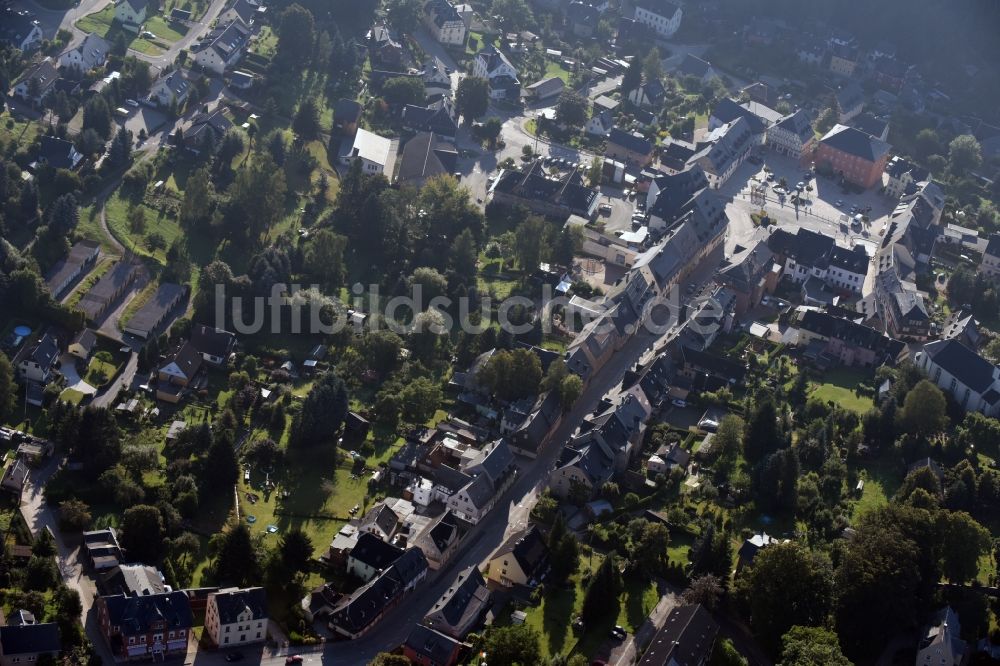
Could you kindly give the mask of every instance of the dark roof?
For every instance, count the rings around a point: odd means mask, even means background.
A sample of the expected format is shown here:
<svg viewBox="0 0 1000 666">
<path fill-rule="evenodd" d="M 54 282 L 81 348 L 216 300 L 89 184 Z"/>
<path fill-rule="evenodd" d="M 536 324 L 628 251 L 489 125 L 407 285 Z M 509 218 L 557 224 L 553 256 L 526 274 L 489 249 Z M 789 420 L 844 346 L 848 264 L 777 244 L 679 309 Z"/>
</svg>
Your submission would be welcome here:
<svg viewBox="0 0 1000 666">
<path fill-rule="evenodd" d="M 334 119 L 337 124 L 352 123 L 356 123 L 361 116 L 363 108 L 358 101 L 345 98 L 339 98 L 334 107 Z"/>
<path fill-rule="evenodd" d="M 435 525 L 429 530 L 428 535 L 438 552 L 442 553 L 453 543 L 457 536 L 458 528 L 453 515 L 448 510 Z"/>
<path fill-rule="evenodd" d="M 24 654 L 55 653 L 61 651 L 61 639 L 57 623 L 44 623 L 42 624 L 0 626 L 0 651 L 5 657 Z"/>
<path fill-rule="evenodd" d="M 756 134 L 763 132 L 766 128 L 766 125 L 762 118 L 746 107 L 729 98 L 723 98 L 711 112 L 711 117 L 716 119 L 723 124 L 734 121 L 738 118 L 744 118 L 750 125 L 752 132 Z"/>
<path fill-rule="evenodd" d="M 191 11 L 182 9 L 176 7 L 171 10 L 170 17 L 171 19 L 185 21 L 190 20 L 192 15 Z"/>
<path fill-rule="evenodd" d="M 6 7 L 0 17 L 0 41 L 10 42 L 15 48 L 20 48 L 25 40 L 35 27 L 34 21 L 27 11 L 16 11 L 12 8 Z"/>
<path fill-rule="evenodd" d="M 742 381 L 745 373 L 745 366 L 733 360 L 691 348 L 682 347 L 681 350 L 685 364 L 710 373 L 726 379 L 734 379 L 738 382 Z"/>
<path fill-rule="evenodd" d="M 742 292 L 749 292 L 756 288 L 760 278 L 770 267 L 773 262 L 773 254 L 765 242 L 757 241 L 748 248 L 739 245 L 735 247 L 729 262 L 719 268 L 719 277 L 722 282 Z"/>
<path fill-rule="evenodd" d="M 808 116 L 804 110 L 799 109 L 789 114 L 776 123 L 776 127 L 786 130 L 798 136 L 802 143 L 805 143 L 815 135 Z"/>
<path fill-rule="evenodd" d="M 799 324 L 801 328 L 825 337 L 838 339 L 846 343 L 882 354 L 890 359 L 895 360 L 902 352 L 905 347 L 903 342 L 896 340 L 873 328 L 824 312 L 812 310 L 807 310 L 803 315 Z"/>
<path fill-rule="evenodd" d="M 512 170 L 504 170 L 493 186 L 495 191 L 531 201 L 544 202 L 565 207 L 569 212 L 588 216 L 592 205 L 599 196 L 598 191 L 567 179 L 557 179 L 546 177 L 542 172 L 540 161 L 536 161 L 526 171 Z"/>
<path fill-rule="evenodd" d="M 404 126 L 420 132 L 431 132 L 453 138 L 457 132 L 457 124 L 450 114 L 447 105 L 436 103 L 425 107 L 409 104 L 404 107 L 402 115 Z"/>
<path fill-rule="evenodd" d="M 160 284 L 154 296 L 141 307 L 126 323 L 126 328 L 142 331 L 148 334 L 161 323 L 168 311 L 177 305 L 179 299 L 188 289 L 184 286 L 166 282 Z"/>
<path fill-rule="evenodd" d="M 829 266 L 836 267 L 858 274 L 866 274 L 869 262 L 869 258 L 863 246 L 858 245 L 851 249 L 841 247 L 834 244 L 829 256 Z"/>
<path fill-rule="evenodd" d="M 568 5 L 565 13 L 568 21 L 577 24 L 595 26 L 600 17 L 600 11 L 592 5 L 575 0 Z"/>
<path fill-rule="evenodd" d="M 680 666 L 694 666 L 706 663 L 712 650 L 719 631 L 719 625 L 705 608 L 699 604 L 676 607 L 668 616 L 664 625 L 656 634 L 639 664 L 650 666 L 664 666 L 668 664 Z"/>
<path fill-rule="evenodd" d="M 168 593 L 140 596 L 115 595 L 102 597 L 107 608 L 109 623 L 113 626 L 119 626 L 122 634 L 127 635 L 145 634 L 151 631 L 150 624 L 155 621 L 163 621 L 169 630 L 190 629 L 194 621 L 188 597 L 184 592 L 177 591 Z"/>
<path fill-rule="evenodd" d="M 190 336 L 190 343 L 199 353 L 217 357 L 224 357 L 230 352 L 235 342 L 235 335 L 222 329 L 214 328 L 201 324 L 193 324 Z"/>
<path fill-rule="evenodd" d="M 463 644 L 455 639 L 422 625 L 418 624 L 411 631 L 404 644 L 418 655 L 427 659 L 427 663 L 436 664 L 450 663 L 453 653 Z"/>
<path fill-rule="evenodd" d="M 499 481 L 506 475 L 514 461 L 513 454 L 505 438 L 484 447 L 480 455 L 474 459 L 468 468 L 468 472 L 473 474 L 481 472 L 487 475 L 492 485 L 499 485 Z"/>
<path fill-rule="evenodd" d="M 1000 233 L 994 233 L 990 235 L 984 254 L 988 254 L 992 256 L 1000 256 Z"/>
<path fill-rule="evenodd" d="M 682 76 L 694 76 L 700 79 L 704 77 L 711 69 L 710 63 L 687 52 L 677 68 L 676 72 Z"/>
<path fill-rule="evenodd" d="M 880 138 L 888 127 L 889 121 L 883 118 L 878 118 L 870 113 L 864 113 L 857 116 L 850 121 L 852 127 L 872 136 Z"/>
<path fill-rule="evenodd" d="M 122 564 L 114 567 L 100 577 L 101 590 L 106 594 L 139 595 L 160 594 L 166 591 L 163 579 L 159 572 L 152 566 L 134 563 L 135 564 Z"/>
<path fill-rule="evenodd" d="M 709 167 L 717 174 L 726 172 L 733 163 L 743 157 L 749 149 L 753 134 L 749 122 L 742 117 L 718 127 L 706 135 L 706 141 L 698 144 L 697 151 L 688 160 L 689 165 L 707 162 Z"/>
<path fill-rule="evenodd" d="M 518 532 L 511 536 L 494 554 L 493 559 L 509 554 L 516 560 L 528 579 L 538 578 L 546 566 L 548 553 L 544 538 L 536 527 L 532 526 L 525 531 Z"/>
<path fill-rule="evenodd" d="M 391 534 L 396 528 L 399 522 L 399 516 L 388 506 L 384 502 L 380 502 L 367 512 L 360 522 L 362 527 L 373 524 L 377 526 L 381 531 L 387 534 Z"/>
<path fill-rule="evenodd" d="M 478 568 L 474 566 L 459 573 L 452 584 L 437 601 L 428 614 L 426 621 L 437 615 L 450 627 L 461 627 L 473 621 L 485 611 L 485 606 L 489 601 L 490 595 L 485 582 Z M 427 622 L 433 626 L 433 622 Z"/>
<path fill-rule="evenodd" d="M 221 624 L 231 624 L 236 622 L 239 615 L 247 609 L 251 611 L 253 619 L 268 619 L 267 599 L 266 592 L 262 587 L 252 587 L 247 589 L 223 590 L 213 594 L 217 608 Z"/>
<path fill-rule="evenodd" d="M 680 8 L 679 5 L 668 0 L 638 0 L 635 5 L 646 10 L 668 18 L 672 17 Z"/>
<path fill-rule="evenodd" d="M 607 143 L 617 145 L 629 151 L 644 155 L 650 155 L 653 150 L 653 145 L 649 140 L 642 136 L 625 131 L 614 126 L 608 134 Z"/>
<path fill-rule="evenodd" d="M 454 173 L 457 162 L 458 152 L 454 145 L 431 132 L 421 132 L 416 135 L 403 146 L 397 177 L 400 182 L 404 182 L 412 180 L 423 180 L 436 176 Z"/>
<path fill-rule="evenodd" d="M 836 125 L 821 139 L 821 143 L 837 150 L 870 162 L 876 162 L 889 152 L 889 144 L 860 130 L 842 125 Z"/>
<path fill-rule="evenodd" d="M 864 103 L 864 94 L 862 88 L 858 84 L 851 82 L 838 89 L 835 93 L 835 98 L 841 111 L 847 111 L 855 108 Z"/>
<path fill-rule="evenodd" d="M 97 337 L 95 332 L 91 329 L 85 328 L 73 338 L 70 345 L 78 344 L 89 352 L 93 348 L 97 341 Z"/>
<path fill-rule="evenodd" d="M 52 336 L 46 333 L 38 342 L 33 349 L 29 357 L 31 361 L 46 369 L 50 367 L 59 354 L 59 348 L 56 339 Z"/>
<path fill-rule="evenodd" d="M 138 13 L 145 10 L 147 7 L 147 0 L 121 0 L 128 3 L 134 12 Z"/>
<path fill-rule="evenodd" d="M 63 139 L 44 135 L 41 139 L 38 155 L 39 159 L 43 159 L 47 165 L 55 169 L 72 169 L 75 165 L 72 157 L 75 149 L 72 143 Z"/>
<path fill-rule="evenodd" d="M 812 231 L 804 228 L 799 228 L 796 234 L 783 229 L 779 228 L 768 237 L 768 245 L 775 254 L 794 259 L 797 263 L 815 267 L 824 267 L 828 265 L 829 257 L 835 243 L 833 238 Z"/>
<path fill-rule="evenodd" d="M 994 382 L 994 377 L 997 370 L 996 366 L 955 339 L 933 341 L 924 347 L 924 352 L 939 366 L 973 391 L 981 394 L 988 390 Z"/>
<path fill-rule="evenodd" d="M 184 342 L 174 353 L 167 357 L 160 367 L 162 368 L 174 362 L 188 379 L 192 378 L 200 368 L 202 363 L 202 357 L 190 342 Z"/>
<path fill-rule="evenodd" d="M 427 561 L 422 551 L 418 548 L 408 548 L 391 566 L 389 571 L 405 585 L 409 585 L 427 571 L 428 566 Z"/>
<path fill-rule="evenodd" d="M 398 560 L 403 553 L 402 549 L 396 547 L 382 540 L 373 534 L 363 531 L 359 536 L 356 544 L 350 553 L 350 557 L 359 561 L 377 571 L 383 570 Z"/>
</svg>

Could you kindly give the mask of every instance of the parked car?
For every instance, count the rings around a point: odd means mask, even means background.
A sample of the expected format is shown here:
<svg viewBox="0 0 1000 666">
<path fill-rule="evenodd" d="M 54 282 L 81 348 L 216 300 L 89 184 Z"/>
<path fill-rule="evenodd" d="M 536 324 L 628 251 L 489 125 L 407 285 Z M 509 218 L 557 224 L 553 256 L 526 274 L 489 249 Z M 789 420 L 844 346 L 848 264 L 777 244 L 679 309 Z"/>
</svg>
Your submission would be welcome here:
<svg viewBox="0 0 1000 666">
<path fill-rule="evenodd" d="M 620 625 L 616 625 L 615 627 L 611 629 L 610 634 L 613 638 L 620 640 L 624 640 L 626 638 L 627 634 L 626 630 Z"/>
<path fill-rule="evenodd" d="M 599 205 L 598 210 L 603 215 L 610 215 L 612 211 L 612 206 L 608 203 L 604 203 Z"/>
<path fill-rule="evenodd" d="M 679 408 L 685 408 L 687 405 L 686 401 L 681 399 L 673 399 L 671 402 L 672 405 Z"/>
<path fill-rule="evenodd" d="M 842 200 L 838 200 L 835 202 L 835 206 L 838 208 L 840 208 L 844 206 L 844 202 Z"/>
<path fill-rule="evenodd" d="M 287 657 L 285 661 L 286 665 L 293 664 L 299 664 L 303 663 L 304 659 L 301 655 L 292 655 Z"/>
<path fill-rule="evenodd" d="M 228 653 L 225 657 L 225 662 L 232 662 L 241 661 L 243 658 L 243 654 L 237 651 Z"/>
</svg>

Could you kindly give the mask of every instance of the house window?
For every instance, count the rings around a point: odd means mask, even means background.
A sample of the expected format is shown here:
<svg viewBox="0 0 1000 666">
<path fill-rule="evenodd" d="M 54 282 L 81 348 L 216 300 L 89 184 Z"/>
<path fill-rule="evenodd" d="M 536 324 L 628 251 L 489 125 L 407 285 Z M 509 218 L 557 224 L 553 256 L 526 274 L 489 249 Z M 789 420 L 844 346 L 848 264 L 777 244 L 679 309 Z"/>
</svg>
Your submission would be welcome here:
<svg viewBox="0 0 1000 666">
<path fill-rule="evenodd" d="M 261 638 L 261 632 L 258 631 L 256 635 L 256 638 L 259 639 Z"/>
</svg>

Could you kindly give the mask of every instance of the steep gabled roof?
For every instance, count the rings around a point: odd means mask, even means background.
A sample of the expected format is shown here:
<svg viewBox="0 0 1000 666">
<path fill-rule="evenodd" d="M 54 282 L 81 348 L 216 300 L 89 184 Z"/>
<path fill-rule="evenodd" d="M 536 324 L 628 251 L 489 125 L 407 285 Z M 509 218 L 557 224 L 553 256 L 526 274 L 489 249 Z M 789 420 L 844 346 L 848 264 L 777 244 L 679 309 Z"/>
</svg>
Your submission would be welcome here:
<svg viewBox="0 0 1000 666">
<path fill-rule="evenodd" d="M 221 624 L 231 624 L 237 622 L 239 615 L 248 609 L 251 613 L 252 619 L 259 620 L 268 618 L 267 599 L 265 590 L 261 587 L 253 587 L 244 589 L 224 589 L 211 595 L 215 600 Z"/>
<path fill-rule="evenodd" d="M 993 385 L 998 372 L 997 366 L 990 362 L 955 339 L 933 341 L 924 347 L 924 351 L 934 363 L 950 374 L 963 384 L 978 393 L 983 393 Z"/>
<path fill-rule="evenodd" d="M 876 162 L 887 154 L 890 149 L 889 144 L 879 139 L 854 128 L 837 124 L 820 140 L 821 143 L 837 150 L 870 162 Z"/>
</svg>

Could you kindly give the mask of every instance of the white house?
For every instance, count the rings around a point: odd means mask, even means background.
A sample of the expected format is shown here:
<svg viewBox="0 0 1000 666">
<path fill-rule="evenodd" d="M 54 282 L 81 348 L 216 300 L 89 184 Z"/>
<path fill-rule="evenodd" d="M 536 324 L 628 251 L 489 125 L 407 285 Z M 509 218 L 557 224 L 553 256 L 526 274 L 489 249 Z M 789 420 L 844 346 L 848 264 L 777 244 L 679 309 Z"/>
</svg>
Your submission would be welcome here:
<svg viewBox="0 0 1000 666">
<path fill-rule="evenodd" d="M 392 149 L 392 143 L 390 139 L 375 134 L 366 130 L 359 128 L 351 144 L 345 141 L 342 145 L 341 163 L 348 167 L 354 160 L 360 160 L 362 165 L 362 172 L 366 174 L 386 174 L 388 178 L 392 176 L 389 160 Z M 344 151 L 345 146 L 350 149 Z"/>
<path fill-rule="evenodd" d="M 652 2 L 648 0 L 641 0 L 635 5 L 634 16 L 635 21 L 652 29 L 662 38 L 670 38 L 676 33 L 680 26 L 683 13 L 681 7 L 670 2 Z"/>
<path fill-rule="evenodd" d="M 465 42 L 467 25 L 456 7 L 446 0 L 428 0 L 423 6 L 423 22 L 431 34 L 439 43 L 452 46 L 462 46 Z"/>
<path fill-rule="evenodd" d="M 53 336 L 46 334 L 30 349 L 28 354 L 19 362 L 18 369 L 22 379 L 45 385 L 49 380 L 55 362 L 59 354 L 58 344 Z"/>
<path fill-rule="evenodd" d="M 222 75 L 226 69 L 236 64 L 240 59 L 247 44 L 249 36 L 249 29 L 240 21 L 236 20 L 231 22 L 221 29 L 217 28 L 202 42 L 195 55 L 195 64 L 218 75 Z"/>
<path fill-rule="evenodd" d="M 585 132 L 590 135 L 599 136 L 606 136 L 614 126 L 615 123 L 613 115 L 611 112 L 605 110 L 595 114 L 588 120 L 585 126 Z"/>
<path fill-rule="evenodd" d="M 170 107 L 172 103 L 180 106 L 185 102 L 194 83 L 196 77 L 188 70 L 180 68 L 167 73 L 157 79 L 152 85 L 149 96 L 149 100 L 163 107 Z"/>
<path fill-rule="evenodd" d="M 476 55 L 473 64 L 473 76 L 486 79 L 490 82 L 490 96 L 494 99 L 503 99 L 507 98 L 516 99 L 520 97 L 520 83 L 518 79 L 518 72 L 507 57 L 492 45 L 488 45 Z"/>
<path fill-rule="evenodd" d="M 436 57 L 431 56 L 424 64 L 422 75 L 425 87 L 425 92 L 428 97 L 437 95 L 450 96 L 452 85 L 451 78 L 448 68 L 443 61 Z"/>
<path fill-rule="evenodd" d="M 264 10 L 259 4 L 245 0 L 237 0 L 232 4 L 218 17 L 217 25 L 223 26 L 235 21 L 241 22 L 245 27 L 250 28 L 254 25 L 256 17 Z"/>
<path fill-rule="evenodd" d="M 110 44 L 104 39 L 95 33 L 90 33 L 80 45 L 64 52 L 59 58 L 59 67 L 75 70 L 82 73 L 104 65 L 110 50 Z"/>
<path fill-rule="evenodd" d="M 124 29 L 137 33 L 145 22 L 147 17 L 147 0 L 117 0 L 115 6 L 115 15 L 114 19 Z"/>
<path fill-rule="evenodd" d="M 780 154 L 787 155 L 795 159 L 800 159 L 809 152 L 815 141 L 815 136 L 808 116 L 804 110 L 800 109 L 787 115 L 767 129 L 766 143 Z"/>
<path fill-rule="evenodd" d="M 228 647 L 261 643 L 265 641 L 267 636 L 268 610 L 265 590 L 259 586 L 244 589 L 234 588 L 223 589 L 208 596 L 205 617 L 205 630 L 214 644 L 220 647 Z"/>
<path fill-rule="evenodd" d="M 915 362 L 939 388 L 951 394 L 958 404 L 968 411 L 978 411 L 988 416 L 995 417 L 1000 416 L 1000 368 L 964 345 L 956 339 L 934 341 L 928 344 L 915 357 Z"/>
<path fill-rule="evenodd" d="M 33 19 L 27 10 L 17 11 L 7 6 L 0 14 L 0 42 L 8 43 L 16 49 L 26 52 L 40 45 L 43 39 L 43 33 L 37 20 Z"/>
<path fill-rule="evenodd" d="M 42 61 L 22 75 L 11 91 L 13 95 L 27 101 L 38 104 L 53 90 L 56 81 L 59 77 L 58 70 L 54 61 L 46 56 Z"/>
</svg>

